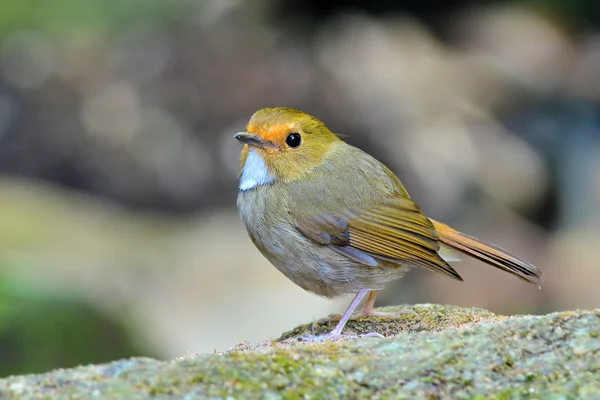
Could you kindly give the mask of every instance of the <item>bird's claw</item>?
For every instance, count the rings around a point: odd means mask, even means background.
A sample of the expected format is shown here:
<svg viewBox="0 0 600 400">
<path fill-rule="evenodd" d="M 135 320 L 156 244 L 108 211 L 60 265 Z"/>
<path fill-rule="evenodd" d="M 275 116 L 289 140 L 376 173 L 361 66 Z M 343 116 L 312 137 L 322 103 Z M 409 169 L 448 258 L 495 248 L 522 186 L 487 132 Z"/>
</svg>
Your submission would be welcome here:
<svg viewBox="0 0 600 400">
<path fill-rule="evenodd" d="M 330 334 L 318 335 L 310 335 L 302 336 L 298 337 L 298 340 L 312 343 L 316 343 L 341 337 L 343 335 L 339 334 L 329 333 Z M 364 337 L 368 337 L 385 338 L 385 336 L 377 332 L 372 332 L 358 336 L 362 338 Z"/>
<path fill-rule="evenodd" d="M 341 336 L 342 335 L 323 334 L 325 335 L 315 335 L 309 334 L 311 335 L 302 336 L 298 337 L 298 340 L 301 341 L 313 343 L 316 343 L 328 340 L 334 339 Z"/>
<path fill-rule="evenodd" d="M 397 319 L 403 316 L 408 314 L 414 316 L 418 316 L 417 312 L 411 309 L 404 309 L 398 311 L 394 313 L 383 312 L 372 310 L 364 311 L 366 310 L 360 311 L 362 312 L 357 313 L 356 317 L 362 316 L 383 318 L 386 319 Z"/>
<path fill-rule="evenodd" d="M 371 332 L 360 336 L 363 337 L 370 337 L 385 338 L 385 336 L 377 332 Z"/>
</svg>

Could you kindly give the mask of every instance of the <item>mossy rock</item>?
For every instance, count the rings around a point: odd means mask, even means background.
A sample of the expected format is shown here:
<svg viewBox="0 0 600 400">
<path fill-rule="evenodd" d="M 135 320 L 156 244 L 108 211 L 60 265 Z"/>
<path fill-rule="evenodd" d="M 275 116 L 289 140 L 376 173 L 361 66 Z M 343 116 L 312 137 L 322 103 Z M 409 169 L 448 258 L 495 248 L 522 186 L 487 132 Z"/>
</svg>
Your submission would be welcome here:
<svg viewBox="0 0 600 400">
<path fill-rule="evenodd" d="M 0 380 L 0 399 L 77 399 L 92 398 L 115 399 L 170 398 L 253 398 L 280 399 L 322 398 L 499 399 L 528 398 L 545 399 L 598 398 L 600 394 L 600 309 L 556 313 L 543 316 L 498 316 L 483 310 L 430 305 L 408 307 L 416 312 L 394 321 L 372 318 L 363 318 L 348 325 L 348 333 L 380 332 L 386 339 L 347 336 L 335 342 L 307 343 L 298 340 L 298 335 L 311 330 L 311 325 L 305 325 L 285 334 L 281 339 L 255 346 L 244 344 L 222 353 L 190 356 L 180 360 L 160 361 L 139 358 L 119 361 L 108 364 L 53 371 L 47 374 L 12 377 Z M 324 331 L 332 326 L 315 326 L 315 334 Z"/>
</svg>

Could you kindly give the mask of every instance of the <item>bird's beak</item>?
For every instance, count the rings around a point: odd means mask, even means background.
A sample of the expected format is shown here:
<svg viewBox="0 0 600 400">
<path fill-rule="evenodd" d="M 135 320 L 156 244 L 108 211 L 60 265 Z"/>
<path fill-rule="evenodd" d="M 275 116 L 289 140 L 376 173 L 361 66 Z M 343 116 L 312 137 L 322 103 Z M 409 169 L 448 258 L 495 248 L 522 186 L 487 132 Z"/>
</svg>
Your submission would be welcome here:
<svg viewBox="0 0 600 400">
<path fill-rule="evenodd" d="M 267 141 L 263 140 L 260 136 L 246 132 L 239 132 L 233 137 L 239 141 L 245 144 L 262 148 L 275 147 L 272 143 Z"/>
</svg>

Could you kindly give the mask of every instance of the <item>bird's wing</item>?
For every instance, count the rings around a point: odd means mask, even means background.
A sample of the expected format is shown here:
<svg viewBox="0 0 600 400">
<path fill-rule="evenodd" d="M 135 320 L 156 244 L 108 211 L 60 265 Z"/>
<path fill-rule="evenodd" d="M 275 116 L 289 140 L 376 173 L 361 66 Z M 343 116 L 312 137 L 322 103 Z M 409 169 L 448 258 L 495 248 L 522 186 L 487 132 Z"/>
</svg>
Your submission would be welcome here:
<svg viewBox="0 0 600 400">
<path fill-rule="evenodd" d="M 429 219 L 422 213 L 417 205 L 408 198 L 394 197 L 379 205 L 366 210 L 348 210 L 338 213 L 318 211 L 314 209 L 288 210 L 296 227 L 304 236 L 322 245 L 329 246 L 339 253 L 368 266 L 376 266 L 380 260 L 403 265 L 418 266 L 445 274 L 457 280 L 462 280 L 458 273 L 439 256 L 438 252 L 440 248 L 436 231 Z"/>
<path fill-rule="evenodd" d="M 288 206 L 288 212 L 296 229 L 308 238 L 319 244 L 330 247 L 339 253 L 367 266 L 376 267 L 382 261 L 394 264 L 418 266 L 442 273 L 458 280 L 463 280 L 455 270 L 437 254 L 440 249 L 437 232 L 432 223 L 421 211 L 418 205 L 412 201 L 396 177 L 386 168 L 371 157 L 356 173 L 340 177 L 336 176 L 336 168 L 328 167 L 329 178 L 325 184 L 322 179 L 309 182 L 305 180 L 304 185 L 290 188 Z M 372 185 L 377 178 L 379 183 L 377 188 Z M 345 185 L 343 190 L 335 185 Z M 377 190 L 377 195 L 373 196 L 373 190 Z M 386 188 L 381 194 L 381 186 Z M 311 191 L 304 190 L 311 186 Z"/>
</svg>

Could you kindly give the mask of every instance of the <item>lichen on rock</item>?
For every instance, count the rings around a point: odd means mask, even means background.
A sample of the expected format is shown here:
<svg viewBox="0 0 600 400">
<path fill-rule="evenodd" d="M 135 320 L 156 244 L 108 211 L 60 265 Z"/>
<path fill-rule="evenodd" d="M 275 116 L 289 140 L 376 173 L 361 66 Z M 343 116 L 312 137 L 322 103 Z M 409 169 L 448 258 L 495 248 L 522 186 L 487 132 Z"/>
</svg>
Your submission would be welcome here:
<svg viewBox="0 0 600 400">
<path fill-rule="evenodd" d="M 71 398 L 136 399 L 149 398 L 305 398 L 458 398 L 481 399 L 538 398 L 592 398 L 600 393 L 600 309 L 556 313 L 543 316 L 500 316 L 481 310 L 425 304 L 410 307 L 417 315 L 408 314 L 397 320 L 362 318 L 348 324 L 348 334 L 338 341 L 321 343 L 303 343 L 297 338 L 311 330 L 312 324 L 304 325 L 284 334 L 280 339 L 253 346 L 244 344 L 218 354 L 196 355 L 173 361 L 159 361 L 141 358 L 118 361 L 108 364 L 53 371 L 46 374 L 11 377 L 0 380 L 0 399 Z M 387 339 L 356 337 L 367 332 L 381 332 Z M 313 332 L 317 334 L 331 329 L 331 325 L 316 325 Z M 400 308 L 386 308 L 391 312 Z"/>
</svg>

